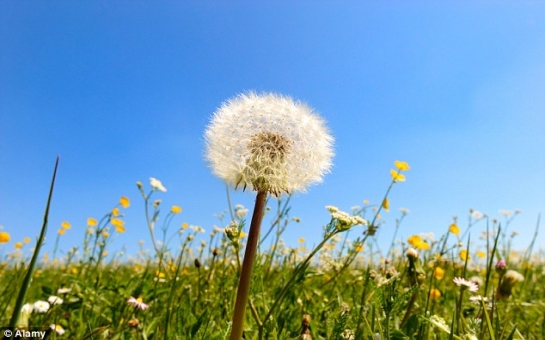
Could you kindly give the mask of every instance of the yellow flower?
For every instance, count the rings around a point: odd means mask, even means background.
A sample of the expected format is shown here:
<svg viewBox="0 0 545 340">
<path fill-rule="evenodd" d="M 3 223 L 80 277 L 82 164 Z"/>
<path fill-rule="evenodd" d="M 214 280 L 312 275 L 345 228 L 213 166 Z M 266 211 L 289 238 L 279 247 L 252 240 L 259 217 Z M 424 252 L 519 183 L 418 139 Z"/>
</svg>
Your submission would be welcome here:
<svg viewBox="0 0 545 340">
<path fill-rule="evenodd" d="M 94 218 L 90 217 L 87 220 L 87 224 L 89 227 L 93 227 L 97 225 L 98 225 L 98 221 Z"/>
<path fill-rule="evenodd" d="M 116 208 L 113 208 L 111 212 L 112 215 L 114 216 L 118 216 L 119 214 L 119 210 L 116 206 Z"/>
<path fill-rule="evenodd" d="M 25 237 L 23 240 L 24 243 L 26 244 L 30 243 L 31 240 L 30 237 Z"/>
<path fill-rule="evenodd" d="M 480 258 L 484 258 L 486 257 L 486 253 L 482 251 L 477 251 L 476 255 Z"/>
<path fill-rule="evenodd" d="M 436 267 L 434 271 L 434 277 L 438 280 L 442 280 L 444 278 L 445 272 L 446 271 L 439 267 Z"/>
<path fill-rule="evenodd" d="M 460 230 L 456 223 L 452 223 L 449 227 L 449 232 L 450 232 L 455 235 L 459 235 L 460 231 Z"/>
<path fill-rule="evenodd" d="M 305 242 L 305 238 L 302 237 L 298 239 L 299 244 L 300 243 L 304 243 Z"/>
<path fill-rule="evenodd" d="M 364 250 L 363 245 L 360 245 L 356 246 L 354 250 L 356 251 L 354 252 L 360 252 Z"/>
<path fill-rule="evenodd" d="M 460 251 L 459 256 L 461 260 L 466 261 L 466 258 L 469 263 L 470 258 L 468 254 L 468 251 L 465 249 L 464 249 Z"/>
<path fill-rule="evenodd" d="M 187 224 L 186 222 L 182 223 L 182 227 L 181 225 L 182 229 L 187 229 L 188 227 L 188 223 Z"/>
<path fill-rule="evenodd" d="M 389 199 L 387 198 L 385 198 L 382 203 L 382 207 L 385 211 L 389 211 Z"/>
<path fill-rule="evenodd" d="M 128 197 L 124 196 L 122 196 L 119 201 L 120 205 L 124 208 L 128 208 L 130 205 L 130 201 Z"/>
<path fill-rule="evenodd" d="M 421 250 L 425 250 L 430 248 L 431 247 L 429 243 L 425 241 L 423 241 L 421 242 L 416 245 L 417 249 Z"/>
<path fill-rule="evenodd" d="M 17 249 L 21 249 L 23 247 L 23 243 L 22 242 L 18 242 L 14 244 L 14 247 Z"/>
<path fill-rule="evenodd" d="M 71 228 L 71 224 L 69 222 L 65 221 L 64 220 L 61 224 L 61 228 L 67 230 Z"/>
<path fill-rule="evenodd" d="M 420 236 L 416 235 L 413 235 L 408 238 L 408 243 L 413 246 L 415 246 L 420 243 L 423 242 Z"/>
<path fill-rule="evenodd" d="M 394 163 L 395 167 L 400 171 L 406 171 L 410 170 L 410 167 L 407 162 L 401 161 L 397 161 L 397 159 Z"/>
<path fill-rule="evenodd" d="M 58 230 L 58 234 L 60 235 L 64 235 L 65 233 L 65 229 L 62 229 L 62 228 Z"/>
<path fill-rule="evenodd" d="M 112 218 L 110 222 L 116 228 L 116 232 L 117 231 L 121 233 L 125 231 L 125 227 L 124 226 L 125 222 L 120 219 L 114 218 Z"/>
<path fill-rule="evenodd" d="M 108 231 L 103 231 L 102 234 L 104 238 L 108 238 L 110 234 L 109 233 Z"/>
<path fill-rule="evenodd" d="M 429 296 L 431 300 L 437 300 L 441 297 L 441 293 L 438 289 L 434 288 L 432 288 L 429 293 Z"/>
<path fill-rule="evenodd" d="M 405 176 L 397 171 L 393 169 L 391 169 L 390 172 L 391 177 L 393 178 L 394 182 L 401 182 L 405 181 Z"/>
<path fill-rule="evenodd" d="M 106 257 L 108 255 L 108 251 L 104 250 L 102 254 L 103 257 Z"/>
<path fill-rule="evenodd" d="M 174 205 L 173 205 L 171 209 L 171 213 L 173 214 L 177 214 L 181 213 L 182 210 L 181 207 Z"/>
<path fill-rule="evenodd" d="M 0 232 L 0 243 L 6 243 L 10 241 L 10 234 L 7 232 Z"/>
</svg>

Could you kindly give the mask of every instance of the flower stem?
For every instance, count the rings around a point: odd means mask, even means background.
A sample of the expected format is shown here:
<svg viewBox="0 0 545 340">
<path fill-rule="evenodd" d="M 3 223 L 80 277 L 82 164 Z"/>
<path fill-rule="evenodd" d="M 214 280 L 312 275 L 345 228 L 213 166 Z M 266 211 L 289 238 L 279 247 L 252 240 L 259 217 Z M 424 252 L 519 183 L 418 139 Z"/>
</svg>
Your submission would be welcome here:
<svg viewBox="0 0 545 340">
<path fill-rule="evenodd" d="M 239 281 L 231 331 L 230 340 L 238 340 L 242 339 L 245 314 L 248 297 L 252 273 L 252 269 L 257 249 L 257 245 L 259 238 L 259 234 L 267 196 L 267 192 L 261 191 L 257 193 L 257 194 L 247 242 L 241 273 Z"/>
</svg>

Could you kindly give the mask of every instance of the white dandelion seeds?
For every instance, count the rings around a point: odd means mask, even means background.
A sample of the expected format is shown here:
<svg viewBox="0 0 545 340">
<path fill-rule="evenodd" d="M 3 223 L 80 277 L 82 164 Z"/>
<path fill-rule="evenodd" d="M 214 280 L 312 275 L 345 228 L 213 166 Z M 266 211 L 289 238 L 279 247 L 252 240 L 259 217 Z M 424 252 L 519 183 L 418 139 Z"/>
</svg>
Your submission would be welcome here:
<svg viewBox="0 0 545 340">
<path fill-rule="evenodd" d="M 266 94 L 258 95 L 252 91 L 238 96 L 224 103 L 215 113 L 210 124 L 205 132 L 206 148 L 206 157 L 215 175 L 236 188 L 248 188 L 255 191 L 264 191 L 278 196 L 282 193 L 305 192 L 308 185 L 321 182 L 325 173 L 329 171 L 332 165 L 333 149 L 332 151 L 333 138 L 329 133 L 324 122 L 311 108 L 288 97 L 275 94 Z"/>
</svg>

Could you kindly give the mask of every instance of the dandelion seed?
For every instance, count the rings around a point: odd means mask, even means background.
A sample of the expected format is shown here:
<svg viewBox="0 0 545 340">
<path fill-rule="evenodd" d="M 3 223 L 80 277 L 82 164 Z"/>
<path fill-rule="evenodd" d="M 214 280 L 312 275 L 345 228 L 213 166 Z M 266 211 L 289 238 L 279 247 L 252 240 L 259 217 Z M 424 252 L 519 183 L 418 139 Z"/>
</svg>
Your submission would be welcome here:
<svg viewBox="0 0 545 340">
<path fill-rule="evenodd" d="M 324 174 L 331 169 L 333 152 L 332 147 L 333 139 L 328 132 L 324 122 L 306 105 L 295 102 L 290 98 L 274 94 L 258 95 L 251 92 L 239 96 L 223 104 L 215 113 L 205 133 L 206 143 L 206 157 L 210 164 L 215 175 L 233 186 L 271 193 L 277 196 L 284 192 L 306 191 L 308 185 L 321 182 Z"/>
<path fill-rule="evenodd" d="M 163 185 L 161 181 L 155 178 L 151 177 L 150 178 L 150 185 L 152 188 L 152 190 L 158 190 L 164 192 L 168 191 L 167 190 Z"/>
<path fill-rule="evenodd" d="M 475 283 L 470 281 L 468 281 L 463 278 L 459 277 L 455 277 L 453 280 L 454 283 L 462 289 L 466 289 L 470 291 L 470 292 L 474 292 L 478 291 L 479 286 Z"/>
<path fill-rule="evenodd" d="M 139 309 L 144 310 L 146 310 L 150 306 L 144 303 L 142 298 L 141 297 L 135 298 L 131 296 L 128 300 L 127 303 L 132 306 Z"/>
<path fill-rule="evenodd" d="M 46 301 L 38 300 L 40 301 L 36 301 L 33 305 L 34 309 L 35 312 L 40 313 L 46 313 L 50 308 L 50 304 Z"/>
</svg>

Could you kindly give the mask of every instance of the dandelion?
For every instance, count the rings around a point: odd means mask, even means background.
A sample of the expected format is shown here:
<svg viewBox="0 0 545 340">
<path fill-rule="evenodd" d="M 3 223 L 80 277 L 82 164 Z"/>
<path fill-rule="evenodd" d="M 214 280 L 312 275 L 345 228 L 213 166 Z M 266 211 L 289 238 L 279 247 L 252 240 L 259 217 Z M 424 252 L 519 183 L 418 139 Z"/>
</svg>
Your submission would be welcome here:
<svg viewBox="0 0 545 340">
<path fill-rule="evenodd" d="M 59 297 L 53 295 L 48 298 L 48 302 L 52 305 L 59 305 L 63 304 L 64 300 Z"/>
<path fill-rule="evenodd" d="M 178 214 L 182 212 L 182 208 L 176 205 L 173 205 L 171 208 L 171 213 L 174 214 Z"/>
<path fill-rule="evenodd" d="M 54 330 L 58 335 L 63 335 L 65 332 L 64 328 L 60 325 L 56 324 L 51 324 L 50 327 L 50 329 Z"/>
<path fill-rule="evenodd" d="M 128 208 L 130 205 L 130 199 L 128 197 L 124 196 L 122 196 L 119 201 L 119 204 L 124 208 Z"/>
<path fill-rule="evenodd" d="M 156 179 L 157 178 L 150 177 L 150 185 L 152 188 L 152 190 L 160 190 L 158 191 L 166 192 L 167 190 L 163 185 L 160 180 Z"/>
<path fill-rule="evenodd" d="M 144 310 L 146 310 L 150 306 L 144 303 L 142 298 L 141 297 L 135 298 L 131 296 L 128 300 L 127 303 L 132 306 L 139 309 Z"/>
<path fill-rule="evenodd" d="M 272 94 L 259 95 L 249 92 L 227 101 L 216 111 L 205 133 L 206 147 L 206 157 L 214 174 L 236 188 L 249 189 L 257 192 L 248 241 L 241 271 L 232 323 L 231 339 L 241 339 L 253 264 L 267 195 L 271 194 L 278 197 L 283 193 L 304 192 L 309 185 L 321 182 L 325 173 L 329 171 L 332 165 L 333 152 L 332 147 L 333 140 L 324 123 L 308 106 L 295 102 L 291 98 Z"/>
<path fill-rule="evenodd" d="M 315 114 L 312 109 L 303 104 L 295 102 L 290 98 L 273 94 L 258 95 L 251 92 L 239 96 L 223 104 L 215 113 L 211 123 L 205 132 L 206 144 L 206 156 L 215 174 L 232 186 L 271 193 L 277 196 L 283 192 L 305 191 L 308 185 L 321 182 L 324 174 L 329 171 L 332 165 L 331 159 L 333 155 L 332 146 L 333 139 L 328 132 L 323 120 Z"/>
<path fill-rule="evenodd" d="M 468 281 L 463 278 L 459 277 L 455 277 L 453 280 L 454 283 L 459 287 L 464 290 L 466 289 L 470 291 L 471 292 L 475 292 L 478 290 L 479 286 L 474 282 Z"/>
<path fill-rule="evenodd" d="M 34 311 L 38 313 L 45 313 L 50 309 L 50 305 L 49 302 L 40 300 L 38 301 L 36 301 L 33 305 Z"/>
<path fill-rule="evenodd" d="M 94 227 L 98 225 L 98 221 L 94 218 L 91 217 L 87 218 L 87 226 L 90 227 Z"/>
</svg>

